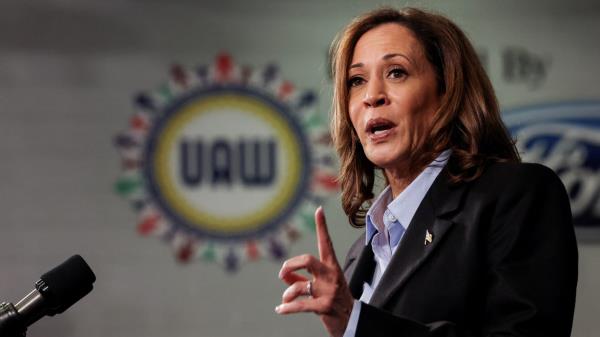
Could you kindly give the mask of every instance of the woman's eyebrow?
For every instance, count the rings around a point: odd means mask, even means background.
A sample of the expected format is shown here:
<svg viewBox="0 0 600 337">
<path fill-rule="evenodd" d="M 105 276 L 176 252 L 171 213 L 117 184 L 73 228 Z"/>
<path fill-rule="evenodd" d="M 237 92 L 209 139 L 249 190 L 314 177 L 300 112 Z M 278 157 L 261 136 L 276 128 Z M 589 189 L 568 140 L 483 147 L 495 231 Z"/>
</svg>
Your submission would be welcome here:
<svg viewBox="0 0 600 337">
<path fill-rule="evenodd" d="M 399 57 L 401 57 L 405 59 L 409 62 L 412 63 L 411 59 L 407 56 L 403 54 L 399 53 L 389 53 L 391 54 L 387 54 L 382 57 L 383 60 L 388 60 L 392 58 Z M 350 69 L 363 67 L 365 65 L 362 63 L 354 63 L 356 64 L 352 64 L 349 68 Z"/>
<path fill-rule="evenodd" d="M 405 59 L 409 62 L 412 63 L 411 59 L 407 56 L 403 54 L 399 53 L 390 53 L 392 54 L 387 54 L 382 57 L 383 60 L 388 60 L 392 58 L 399 57 L 401 57 Z"/>
</svg>

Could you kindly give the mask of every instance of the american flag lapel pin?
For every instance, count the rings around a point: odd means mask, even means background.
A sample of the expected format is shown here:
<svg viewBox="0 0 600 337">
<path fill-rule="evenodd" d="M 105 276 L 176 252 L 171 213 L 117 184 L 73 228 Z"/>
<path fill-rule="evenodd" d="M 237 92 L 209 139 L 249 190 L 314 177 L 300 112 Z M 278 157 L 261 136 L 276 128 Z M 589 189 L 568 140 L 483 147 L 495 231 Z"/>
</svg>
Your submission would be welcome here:
<svg viewBox="0 0 600 337">
<path fill-rule="evenodd" d="M 428 229 L 426 231 L 424 243 L 425 246 L 432 243 L 433 239 L 433 237 L 432 233 L 430 233 Z"/>
</svg>

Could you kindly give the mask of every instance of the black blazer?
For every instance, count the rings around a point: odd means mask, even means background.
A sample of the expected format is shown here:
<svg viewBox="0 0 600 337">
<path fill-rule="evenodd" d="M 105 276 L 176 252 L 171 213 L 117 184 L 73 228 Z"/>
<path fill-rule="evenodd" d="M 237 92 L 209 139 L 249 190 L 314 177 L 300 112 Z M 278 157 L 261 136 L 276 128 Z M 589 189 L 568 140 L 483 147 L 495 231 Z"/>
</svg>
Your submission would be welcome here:
<svg viewBox="0 0 600 337">
<path fill-rule="evenodd" d="M 358 321 L 356 336 L 544 336 L 570 336 L 574 309 L 577 278 L 577 249 L 568 197 L 564 187 L 553 171 L 541 165 L 532 164 L 498 163 L 489 167 L 479 179 L 452 187 L 445 169 L 440 173 L 417 210 L 392 259 L 368 305 L 363 304 Z M 372 278 L 375 263 L 370 246 L 365 246 L 364 233 L 350 249 L 343 268 L 354 298 L 360 298 L 364 281 Z M 431 242 L 426 241 L 427 231 L 431 234 Z"/>
</svg>

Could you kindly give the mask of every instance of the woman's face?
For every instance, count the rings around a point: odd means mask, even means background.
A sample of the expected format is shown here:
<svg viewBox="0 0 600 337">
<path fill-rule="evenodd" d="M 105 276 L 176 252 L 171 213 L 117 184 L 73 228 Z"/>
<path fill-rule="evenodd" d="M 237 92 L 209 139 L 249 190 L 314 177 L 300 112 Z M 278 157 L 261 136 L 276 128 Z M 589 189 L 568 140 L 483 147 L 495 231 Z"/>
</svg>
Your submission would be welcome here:
<svg viewBox="0 0 600 337">
<path fill-rule="evenodd" d="M 388 23 L 376 27 L 368 31 L 360 37 L 356 45 L 348 73 L 349 93 L 349 113 L 351 121 L 368 159 L 377 166 L 387 170 L 401 167 L 415 144 L 420 138 L 427 137 L 432 118 L 439 106 L 439 97 L 437 91 L 436 75 L 432 65 L 428 61 L 420 43 L 409 29 L 394 23 Z"/>
</svg>

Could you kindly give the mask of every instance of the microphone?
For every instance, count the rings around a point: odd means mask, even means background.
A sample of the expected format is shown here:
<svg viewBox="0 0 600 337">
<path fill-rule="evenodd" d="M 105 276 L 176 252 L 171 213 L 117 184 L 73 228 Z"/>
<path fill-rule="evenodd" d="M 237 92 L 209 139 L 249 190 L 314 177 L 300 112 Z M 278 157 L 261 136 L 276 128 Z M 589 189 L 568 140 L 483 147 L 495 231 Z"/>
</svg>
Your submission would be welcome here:
<svg viewBox="0 0 600 337">
<path fill-rule="evenodd" d="M 89 266 L 81 256 L 75 254 L 64 262 L 41 276 L 35 284 L 35 289 L 14 305 L 8 302 L 0 303 L 0 337 L 24 336 L 28 327 L 44 316 L 52 316 L 62 313 L 90 292 L 96 279 L 95 275 Z"/>
</svg>

